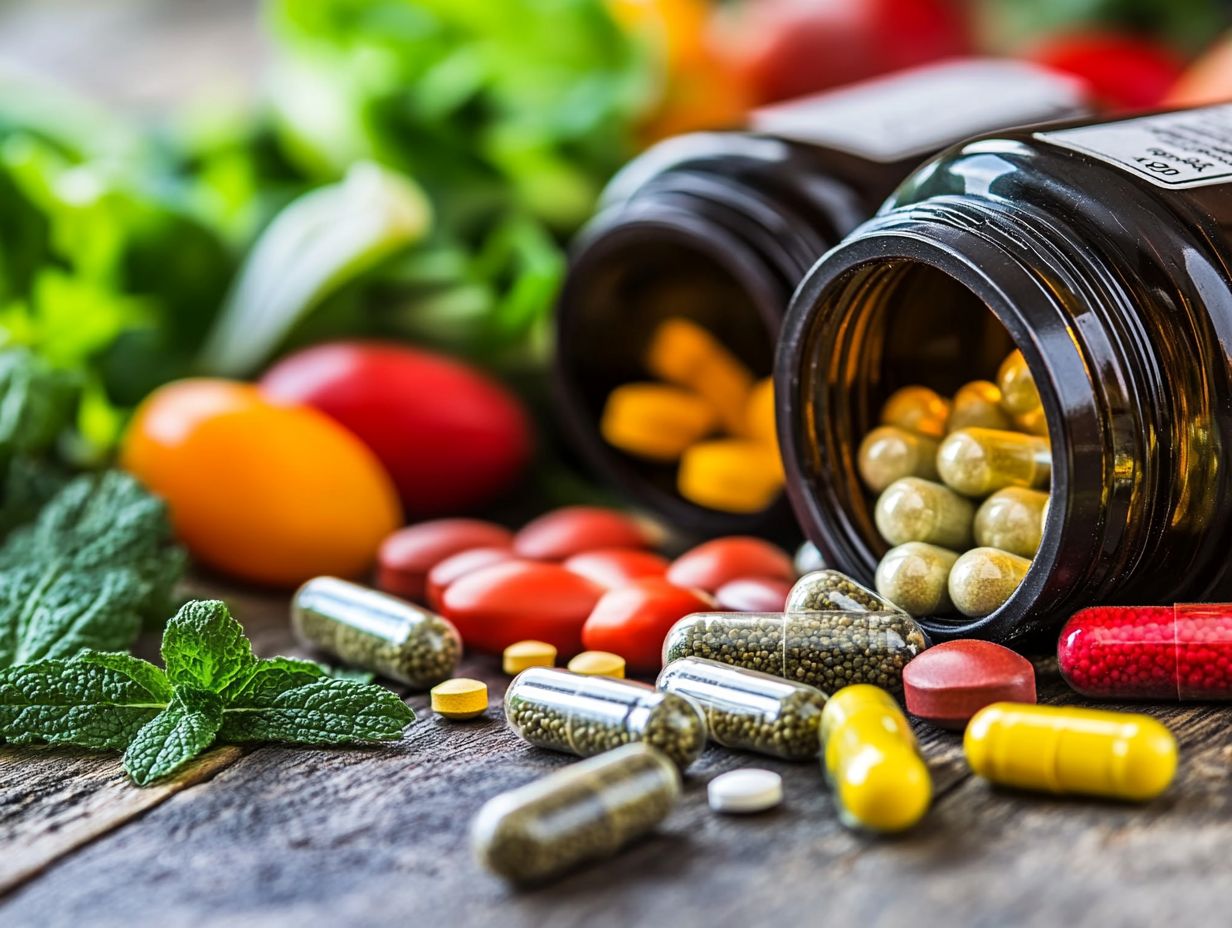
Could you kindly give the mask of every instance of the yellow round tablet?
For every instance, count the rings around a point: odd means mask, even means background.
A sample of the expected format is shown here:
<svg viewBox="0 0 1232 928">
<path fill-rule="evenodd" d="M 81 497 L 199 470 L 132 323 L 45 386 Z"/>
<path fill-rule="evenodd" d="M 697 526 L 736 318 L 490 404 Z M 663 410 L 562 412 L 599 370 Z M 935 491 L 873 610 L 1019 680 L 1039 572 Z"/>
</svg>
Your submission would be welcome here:
<svg viewBox="0 0 1232 928">
<path fill-rule="evenodd" d="M 536 640 L 523 640 L 510 645 L 503 651 L 503 671 L 507 674 L 516 674 L 530 667 L 542 666 L 551 667 L 555 665 L 557 654 L 556 647 L 548 643 Z"/>
<path fill-rule="evenodd" d="M 430 690 L 432 710 L 439 715 L 451 719 L 466 719 L 473 718 L 483 713 L 488 707 L 488 694 L 486 684 L 478 680 L 467 678 L 453 678 L 437 685 Z"/>
<path fill-rule="evenodd" d="M 625 677 L 626 662 L 623 658 L 616 654 L 604 651 L 586 651 L 578 654 L 568 662 L 567 669 L 579 674 L 621 678 Z"/>
</svg>

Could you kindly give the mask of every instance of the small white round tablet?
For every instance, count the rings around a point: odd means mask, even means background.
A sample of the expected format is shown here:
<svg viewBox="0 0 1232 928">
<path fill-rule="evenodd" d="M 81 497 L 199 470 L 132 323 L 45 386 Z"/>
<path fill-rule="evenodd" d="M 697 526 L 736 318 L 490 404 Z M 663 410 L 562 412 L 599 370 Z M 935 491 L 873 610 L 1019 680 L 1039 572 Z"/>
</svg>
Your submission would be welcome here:
<svg viewBox="0 0 1232 928">
<path fill-rule="evenodd" d="M 770 809 L 781 803 L 783 796 L 781 775 L 770 770 L 758 768 L 748 768 L 723 773 L 708 783 L 708 797 L 710 808 L 720 812 L 757 812 Z"/>
</svg>

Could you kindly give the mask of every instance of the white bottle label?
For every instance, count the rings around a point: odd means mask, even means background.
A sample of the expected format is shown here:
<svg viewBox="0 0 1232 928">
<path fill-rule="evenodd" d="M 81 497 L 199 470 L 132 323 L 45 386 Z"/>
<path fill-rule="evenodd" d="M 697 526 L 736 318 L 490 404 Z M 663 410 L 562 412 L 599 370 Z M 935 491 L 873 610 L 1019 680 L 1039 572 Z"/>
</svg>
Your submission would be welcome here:
<svg viewBox="0 0 1232 928">
<path fill-rule="evenodd" d="M 960 59 L 905 71 L 809 97 L 760 108 L 751 115 L 750 127 L 753 131 L 825 146 L 875 161 L 888 163 L 932 153 L 963 139 L 999 129 L 1075 117 L 1085 111 L 1084 93 L 1079 82 L 1025 62 L 996 59 Z"/>
<path fill-rule="evenodd" d="M 1083 153 L 1141 177 L 1160 187 L 1179 189 L 1217 184 L 1232 180 L 1232 103 L 1077 128 L 1035 133 L 1035 137 L 1041 141 Z"/>
</svg>

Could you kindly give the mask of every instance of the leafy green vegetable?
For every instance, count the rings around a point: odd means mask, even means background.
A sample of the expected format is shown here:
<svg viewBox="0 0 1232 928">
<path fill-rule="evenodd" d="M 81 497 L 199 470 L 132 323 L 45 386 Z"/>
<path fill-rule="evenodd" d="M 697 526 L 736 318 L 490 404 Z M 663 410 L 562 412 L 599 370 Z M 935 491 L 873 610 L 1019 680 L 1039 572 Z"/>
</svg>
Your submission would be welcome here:
<svg viewBox="0 0 1232 928">
<path fill-rule="evenodd" d="M 124 767 L 137 784 L 144 785 L 175 772 L 216 742 L 281 741 L 300 744 L 327 745 L 397 739 L 415 715 L 397 695 L 378 685 L 334 678 L 316 663 L 283 657 L 258 661 L 240 626 L 221 601 L 189 602 L 168 622 L 161 649 L 165 670 L 126 654 L 87 651 L 73 660 L 49 659 L 0 670 L 0 735 L 15 743 L 72 744 L 95 749 L 124 750 Z"/>
</svg>

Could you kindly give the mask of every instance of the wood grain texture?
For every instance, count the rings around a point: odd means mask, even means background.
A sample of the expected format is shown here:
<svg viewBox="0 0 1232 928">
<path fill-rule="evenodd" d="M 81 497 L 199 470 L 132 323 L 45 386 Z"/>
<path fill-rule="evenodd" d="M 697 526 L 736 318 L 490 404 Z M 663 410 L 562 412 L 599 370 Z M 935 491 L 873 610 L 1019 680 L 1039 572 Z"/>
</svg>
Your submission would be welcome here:
<svg viewBox="0 0 1232 928">
<path fill-rule="evenodd" d="M 921 828 L 889 841 L 855 834 L 839 825 L 815 764 L 786 763 L 710 748 L 689 774 L 684 799 L 657 834 L 612 859 L 535 890 L 515 891 L 473 864 L 466 835 L 470 820 L 484 800 L 572 760 L 527 746 L 506 731 L 497 702 L 505 680 L 491 659 L 473 659 L 462 670 L 490 681 L 495 703 L 485 718 L 452 724 L 430 715 L 423 694 L 409 698 L 420 717 L 400 743 L 365 749 L 310 750 L 276 746 L 255 749 L 218 773 L 65 858 L 0 901 L 0 923 L 54 925 L 265 925 L 301 928 L 304 924 L 545 926 L 672 923 L 672 928 L 790 924 L 947 925 L 1158 925 L 1166 919 L 1201 924 L 1222 915 L 1232 891 L 1222 873 L 1232 832 L 1229 781 L 1232 741 L 1225 729 L 1227 710 L 1215 707 L 1150 710 L 1171 725 L 1182 742 L 1183 762 L 1177 784 L 1160 800 L 1143 806 L 1032 796 L 998 790 L 968 776 L 958 735 L 920 727 L 922 745 L 935 777 L 937 801 Z M 705 782 L 720 772 L 752 764 L 783 773 L 787 804 L 772 813 L 744 818 L 715 816 L 705 805 Z M 283 599 L 227 596 L 267 654 L 290 649 Z M 1041 669 L 1041 693 L 1052 702 L 1070 698 L 1047 663 Z"/>
</svg>

